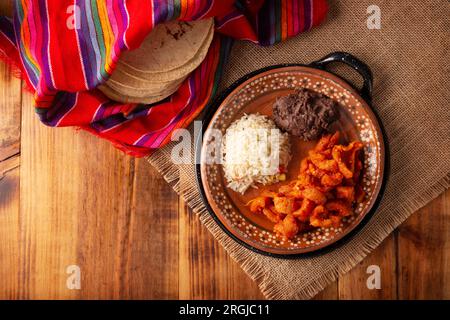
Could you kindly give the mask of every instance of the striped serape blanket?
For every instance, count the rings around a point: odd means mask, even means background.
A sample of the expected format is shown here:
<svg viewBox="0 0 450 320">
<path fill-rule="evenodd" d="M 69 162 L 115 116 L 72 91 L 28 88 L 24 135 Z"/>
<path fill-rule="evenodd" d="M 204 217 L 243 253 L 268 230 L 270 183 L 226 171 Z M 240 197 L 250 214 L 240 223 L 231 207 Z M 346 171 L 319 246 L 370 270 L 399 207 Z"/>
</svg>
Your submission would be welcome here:
<svg viewBox="0 0 450 320">
<path fill-rule="evenodd" d="M 0 58 L 12 64 L 15 70 L 26 82 L 28 87 L 34 94 L 34 106 L 40 120 L 45 124 L 52 127 L 75 126 L 111 141 L 116 147 L 134 156 L 145 156 L 170 141 L 171 134 L 175 129 L 186 127 L 204 108 L 214 94 L 233 39 L 243 39 L 262 45 L 271 45 L 312 28 L 320 23 L 325 17 L 327 10 L 326 0 L 106 0 L 16 0 L 13 18 L 0 17 Z M 108 79 L 123 51 L 137 48 L 156 24 L 175 19 L 186 21 L 215 17 L 215 35 L 205 60 L 190 75 L 173 95 L 155 104 L 149 105 L 123 104 L 108 99 L 97 87 Z"/>
</svg>

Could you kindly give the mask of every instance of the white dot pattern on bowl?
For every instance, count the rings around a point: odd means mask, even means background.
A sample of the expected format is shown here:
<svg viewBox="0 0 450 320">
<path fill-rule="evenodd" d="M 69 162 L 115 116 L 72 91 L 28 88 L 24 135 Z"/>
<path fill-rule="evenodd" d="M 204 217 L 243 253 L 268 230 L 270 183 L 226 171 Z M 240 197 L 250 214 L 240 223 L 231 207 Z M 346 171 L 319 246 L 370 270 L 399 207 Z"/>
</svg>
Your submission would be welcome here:
<svg viewBox="0 0 450 320">
<path fill-rule="evenodd" d="M 212 194 L 213 200 L 222 211 L 228 223 L 244 238 L 253 238 L 268 247 L 281 247 L 294 250 L 303 247 L 314 247 L 330 241 L 345 230 L 363 212 L 374 196 L 371 186 L 376 183 L 380 168 L 379 163 L 379 157 L 381 150 L 377 133 L 368 115 L 362 107 L 360 102 L 348 91 L 344 89 L 338 84 L 326 79 L 318 81 L 312 81 L 310 75 L 303 72 L 294 72 L 290 71 L 271 73 L 255 79 L 247 84 L 230 98 L 227 108 L 223 108 L 218 112 L 213 128 L 219 130 L 224 134 L 227 127 L 226 123 L 231 119 L 232 114 L 237 113 L 248 103 L 256 97 L 269 91 L 302 87 L 321 93 L 339 102 L 353 118 L 358 131 L 360 140 L 364 145 L 364 166 L 362 182 L 362 186 L 367 196 L 363 203 L 356 205 L 353 216 L 344 218 L 340 226 L 327 228 L 320 228 L 299 234 L 292 239 L 288 240 L 276 234 L 270 230 L 266 230 L 253 224 L 237 211 L 231 203 L 226 194 L 222 191 L 225 187 L 225 182 L 221 180 L 220 170 L 222 170 L 220 164 L 206 164 L 206 173 L 208 177 L 209 188 L 213 190 Z"/>
</svg>

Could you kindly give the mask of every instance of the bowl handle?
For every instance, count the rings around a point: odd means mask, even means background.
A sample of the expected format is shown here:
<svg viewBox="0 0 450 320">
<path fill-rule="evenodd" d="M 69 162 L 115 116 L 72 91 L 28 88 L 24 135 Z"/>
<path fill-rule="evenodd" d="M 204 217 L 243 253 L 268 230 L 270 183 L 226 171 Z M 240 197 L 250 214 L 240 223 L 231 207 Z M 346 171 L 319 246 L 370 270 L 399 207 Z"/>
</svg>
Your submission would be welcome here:
<svg viewBox="0 0 450 320">
<path fill-rule="evenodd" d="M 336 62 L 341 62 L 349 66 L 358 72 L 362 77 L 364 82 L 362 87 L 359 92 L 363 99 L 370 103 L 372 98 L 373 80 L 373 76 L 371 71 L 369 67 L 363 62 L 354 56 L 349 53 L 343 52 L 334 52 L 310 64 L 313 67 L 325 70 L 328 64 Z"/>
</svg>

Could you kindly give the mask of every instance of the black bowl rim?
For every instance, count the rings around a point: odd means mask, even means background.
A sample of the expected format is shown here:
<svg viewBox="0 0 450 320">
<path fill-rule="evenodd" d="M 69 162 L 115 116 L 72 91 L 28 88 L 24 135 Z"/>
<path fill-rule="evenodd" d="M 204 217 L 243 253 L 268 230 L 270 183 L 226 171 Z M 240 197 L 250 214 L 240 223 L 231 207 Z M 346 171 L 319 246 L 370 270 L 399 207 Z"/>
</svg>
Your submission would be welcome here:
<svg viewBox="0 0 450 320">
<path fill-rule="evenodd" d="M 381 132 L 385 150 L 384 165 L 384 170 L 380 189 L 376 199 L 371 209 L 357 225 L 348 233 L 338 240 L 322 248 L 309 252 L 290 254 L 281 254 L 269 252 L 256 248 L 240 239 L 231 232 L 219 219 L 209 203 L 201 179 L 201 165 L 200 161 L 202 146 L 202 138 L 213 116 L 225 98 L 236 88 L 241 84 L 250 78 L 263 72 L 275 69 L 287 67 L 306 67 L 327 72 L 339 78 L 354 89 L 357 95 L 359 95 L 359 90 L 346 80 L 340 76 L 330 71 L 317 68 L 311 65 L 292 63 L 280 64 L 264 67 L 251 72 L 238 79 L 209 103 L 205 115 L 202 120 L 202 131 L 198 136 L 195 143 L 195 160 L 196 182 L 203 202 L 208 212 L 213 219 L 228 236 L 244 247 L 256 253 L 274 258 L 291 259 L 298 259 L 323 255 L 343 245 L 356 236 L 374 215 L 384 195 L 386 186 L 390 172 L 390 153 L 388 141 L 382 121 L 377 112 L 373 107 L 371 102 L 364 99 L 360 96 L 359 97 L 364 100 L 371 109 L 376 119 Z"/>
</svg>

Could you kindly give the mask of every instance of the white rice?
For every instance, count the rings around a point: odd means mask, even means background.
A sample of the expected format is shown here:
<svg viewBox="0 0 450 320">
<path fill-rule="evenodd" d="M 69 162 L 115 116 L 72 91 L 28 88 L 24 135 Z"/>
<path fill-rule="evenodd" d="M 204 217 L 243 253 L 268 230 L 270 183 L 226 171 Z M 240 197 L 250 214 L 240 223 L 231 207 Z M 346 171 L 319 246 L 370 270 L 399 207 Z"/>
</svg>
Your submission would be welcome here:
<svg viewBox="0 0 450 320">
<path fill-rule="evenodd" d="M 290 147 L 288 134 L 280 131 L 272 120 L 265 116 L 257 114 L 244 115 L 244 116 L 238 120 L 232 123 L 226 131 L 222 146 L 223 154 L 223 166 L 226 179 L 230 188 L 239 193 L 243 193 L 250 187 L 257 187 L 257 182 L 264 185 L 274 183 L 284 179 L 285 175 L 279 171 L 280 166 L 286 168 L 291 157 L 290 152 Z"/>
</svg>

